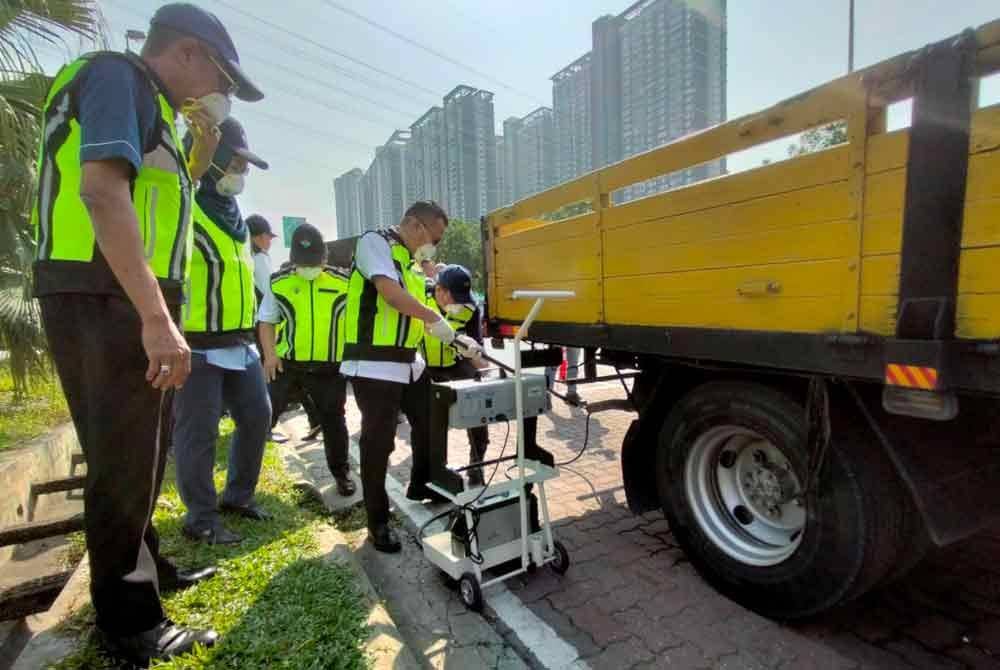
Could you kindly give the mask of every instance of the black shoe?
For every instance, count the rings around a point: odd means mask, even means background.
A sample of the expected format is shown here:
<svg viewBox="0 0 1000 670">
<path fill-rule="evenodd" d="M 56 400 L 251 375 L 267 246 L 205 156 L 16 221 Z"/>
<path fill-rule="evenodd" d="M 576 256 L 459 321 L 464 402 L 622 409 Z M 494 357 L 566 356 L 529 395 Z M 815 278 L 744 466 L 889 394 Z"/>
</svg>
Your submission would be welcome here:
<svg viewBox="0 0 1000 670">
<path fill-rule="evenodd" d="M 176 569 L 159 578 L 159 586 L 161 591 L 165 592 L 183 590 L 212 577 L 218 572 L 216 566 L 208 566 L 200 569 L 188 570 Z"/>
<path fill-rule="evenodd" d="M 258 504 L 254 503 L 244 506 L 233 505 L 222 503 L 219 507 L 220 512 L 235 514 L 251 520 L 262 521 L 268 521 L 273 519 L 273 515 L 269 512 L 265 510 Z"/>
<path fill-rule="evenodd" d="M 336 489 L 339 495 L 345 497 L 349 497 L 355 494 L 357 490 L 355 482 L 351 479 L 349 475 L 333 475 L 336 483 Z"/>
<path fill-rule="evenodd" d="M 166 659 L 190 652 L 197 643 L 210 648 L 218 639 L 218 634 L 212 630 L 195 630 L 176 626 L 170 619 L 166 619 L 152 629 L 138 634 L 123 636 L 103 635 L 105 644 L 112 653 L 135 664 L 146 667 L 151 660 Z"/>
<path fill-rule="evenodd" d="M 182 529 L 182 533 L 191 540 L 202 542 L 211 545 L 229 545 L 241 543 L 244 538 L 219 524 L 217 526 L 198 530 L 185 526 Z"/>
<path fill-rule="evenodd" d="M 387 525 L 381 525 L 373 529 L 369 529 L 369 536 L 376 550 L 386 553 L 398 553 L 401 549 L 401 544 L 395 532 Z"/>
<path fill-rule="evenodd" d="M 468 470 L 468 484 L 470 488 L 472 488 L 484 486 L 483 474 L 481 468 L 476 470 Z"/>
<path fill-rule="evenodd" d="M 406 495 L 407 499 L 419 502 L 429 499 L 433 503 L 449 502 L 449 499 L 426 486 L 426 484 L 415 484 L 411 482 L 407 490 Z"/>
<path fill-rule="evenodd" d="M 316 440 L 322 431 L 322 425 L 311 428 L 308 433 L 306 433 L 303 439 L 305 441 L 309 441 Z"/>
<path fill-rule="evenodd" d="M 581 397 L 576 391 L 572 391 L 565 394 L 566 402 L 574 406 L 579 406 L 582 401 Z"/>
</svg>

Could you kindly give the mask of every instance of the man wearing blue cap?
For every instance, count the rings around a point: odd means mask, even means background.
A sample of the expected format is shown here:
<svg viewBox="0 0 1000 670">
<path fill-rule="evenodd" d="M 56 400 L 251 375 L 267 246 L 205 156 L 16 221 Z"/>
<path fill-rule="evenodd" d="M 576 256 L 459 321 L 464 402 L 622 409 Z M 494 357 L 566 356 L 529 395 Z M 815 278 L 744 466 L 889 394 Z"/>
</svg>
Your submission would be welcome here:
<svg viewBox="0 0 1000 670">
<path fill-rule="evenodd" d="M 151 519 L 165 464 L 173 390 L 183 385 L 190 371 L 190 350 L 178 326 L 192 234 L 192 184 L 207 171 L 221 135 L 217 127 L 228 114 L 230 95 L 253 102 L 263 95 L 243 74 L 233 42 L 217 17 L 190 4 L 168 4 L 155 12 L 141 56 L 107 52 L 88 54 L 65 66 L 56 76 L 46 97 L 38 174 L 39 188 L 32 215 L 36 244 L 34 283 L 50 348 L 86 460 L 85 529 L 91 569 L 91 591 L 98 627 L 111 651 L 138 664 L 191 651 L 196 644 L 213 645 L 215 632 L 184 629 L 166 618 L 159 599 L 160 589 L 189 585 L 202 575 L 178 574 L 160 557 Z M 176 128 L 177 111 L 183 111 L 195 138 L 190 157 L 184 157 Z"/>
<path fill-rule="evenodd" d="M 243 127 L 232 117 L 220 124 L 221 138 L 209 169 L 201 180 L 195 198 L 194 221 L 194 243 L 184 316 L 185 335 L 192 350 L 192 372 L 185 385 L 176 394 L 174 418 L 174 449 L 179 493 L 188 511 L 183 529 L 186 537 L 210 544 L 235 544 L 242 538 L 225 527 L 219 517 L 219 509 L 258 521 L 271 518 L 254 500 L 270 419 L 270 401 L 254 333 L 256 306 L 254 270 L 248 243 L 250 234 L 235 198 L 242 192 L 250 165 L 267 170 L 268 164 L 249 150 Z M 214 481 L 215 450 L 221 415 L 224 407 L 234 420 L 235 429 L 229 451 L 227 481 L 219 506 Z M 191 149 L 192 136 L 185 136 L 184 147 Z"/>
</svg>

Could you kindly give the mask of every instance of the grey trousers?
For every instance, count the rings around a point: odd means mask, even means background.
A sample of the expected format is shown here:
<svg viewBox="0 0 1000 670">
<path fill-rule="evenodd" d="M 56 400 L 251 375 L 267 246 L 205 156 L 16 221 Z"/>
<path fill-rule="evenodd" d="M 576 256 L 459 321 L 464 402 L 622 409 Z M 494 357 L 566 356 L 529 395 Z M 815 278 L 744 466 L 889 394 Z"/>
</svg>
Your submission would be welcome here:
<svg viewBox="0 0 1000 670">
<path fill-rule="evenodd" d="M 245 506 L 252 502 L 260 472 L 263 452 L 270 424 L 271 408 L 263 369 L 259 360 L 244 370 L 228 370 L 208 364 L 203 354 L 192 353 L 192 373 L 175 397 L 173 441 L 176 465 L 178 490 L 187 510 L 185 525 L 196 531 L 213 528 L 220 522 L 217 510 L 217 496 L 213 477 L 219 421 L 224 407 L 228 410 L 235 423 L 235 430 L 229 451 L 227 480 L 221 499 L 223 504 Z"/>
</svg>

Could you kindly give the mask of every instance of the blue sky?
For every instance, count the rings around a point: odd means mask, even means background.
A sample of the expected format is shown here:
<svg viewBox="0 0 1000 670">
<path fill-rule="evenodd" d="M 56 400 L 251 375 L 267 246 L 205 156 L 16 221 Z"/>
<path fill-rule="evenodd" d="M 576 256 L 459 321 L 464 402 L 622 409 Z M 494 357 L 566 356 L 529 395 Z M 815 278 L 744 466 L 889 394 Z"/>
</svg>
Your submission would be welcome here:
<svg viewBox="0 0 1000 670">
<path fill-rule="evenodd" d="M 540 105 L 552 105 L 550 76 L 590 48 L 591 21 L 602 14 L 622 12 L 629 2 L 609 0 L 508 0 L 502 3 L 477 0 L 339 0 L 335 1 L 449 57 L 440 58 L 372 27 L 320 0 L 205 0 L 199 4 L 216 13 L 228 27 L 246 68 L 268 96 L 257 104 L 235 103 L 234 114 L 246 127 L 251 147 L 272 163 L 270 172 L 252 171 L 240 200 L 243 213 L 261 212 L 279 226 L 281 215 L 304 216 L 334 238 L 333 178 L 353 167 L 367 168 L 375 146 L 384 142 L 396 127 L 405 128 L 459 82 L 495 91 L 496 120 L 523 115 Z M 847 0 L 728 0 L 728 117 L 745 115 L 845 73 L 847 54 Z M 997 0 L 857 0 L 856 67 L 860 67 L 1000 17 Z M 122 49 L 126 28 L 145 30 L 150 16 L 161 3 L 155 0 L 100 0 L 111 48 Z M 66 50 L 46 49 L 42 55 L 51 69 L 82 46 L 72 42 Z M 987 85 L 983 98 L 1000 102 L 1000 82 L 993 80 Z M 352 62 L 329 50 L 345 53 L 359 62 Z"/>
</svg>

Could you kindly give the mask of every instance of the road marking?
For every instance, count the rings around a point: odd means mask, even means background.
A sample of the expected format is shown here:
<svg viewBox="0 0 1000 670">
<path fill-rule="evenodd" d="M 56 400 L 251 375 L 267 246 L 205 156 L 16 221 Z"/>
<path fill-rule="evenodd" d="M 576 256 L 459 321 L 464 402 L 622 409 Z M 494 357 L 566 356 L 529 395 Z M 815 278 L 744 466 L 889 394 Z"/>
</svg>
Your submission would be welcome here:
<svg viewBox="0 0 1000 670">
<path fill-rule="evenodd" d="M 590 670 L 588 664 L 580 658 L 575 647 L 561 638 L 558 633 L 528 608 L 501 582 L 486 590 L 485 598 L 486 604 L 495 614 L 519 639 L 543 666 L 549 670 Z M 386 476 L 386 491 L 396 508 L 408 518 L 409 522 L 419 528 L 436 514 L 424 504 L 406 499 L 404 486 L 390 474 Z M 361 463 L 358 442 L 352 438 L 350 446 L 350 455 L 355 464 Z"/>
</svg>

